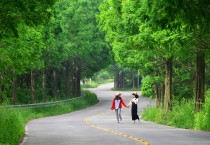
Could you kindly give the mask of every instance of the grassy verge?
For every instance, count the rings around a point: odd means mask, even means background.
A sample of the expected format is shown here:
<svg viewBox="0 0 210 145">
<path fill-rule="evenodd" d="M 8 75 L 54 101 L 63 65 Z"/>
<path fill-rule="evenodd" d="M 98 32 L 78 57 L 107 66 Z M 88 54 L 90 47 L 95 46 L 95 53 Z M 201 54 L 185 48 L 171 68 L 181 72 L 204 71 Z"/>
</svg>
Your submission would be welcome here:
<svg viewBox="0 0 210 145">
<path fill-rule="evenodd" d="M 86 108 L 97 103 L 98 101 L 97 96 L 89 91 L 85 91 L 87 97 L 76 100 L 73 100 L 67 103 L 60 104 L 55 106 L 44 107 L 36 108 L 30 108 L 10 109 L 1 109 L 0 112 L 0 145 L 14 145 L 18 143 L 24 134 L 24 127 L 27 122 L 32 119 L 49 116 L 57 115 L 67 113 Z"/>
<path fill-rule="evenodd" d="M 194 113 L 194 100 L 188 101 L 177 102 L 173 102 L 173 110 L 167 114 L 165 114 L 163 109 L 162 108 L 152 107 L 145 109 L 145 110 L 142 114 L 142 118 L 145 120 L 155 122 L 161 124 L 177 127 L 179 128 L 194 129 L 209 131 L 210 131 L 210 91 L 208 94 L 208 97 L 206 97 L 206 102 L 202 110 L 198 113 Z"/>
<path fill-rule="evenodd" d="M 90 82 L 92 83 L 82 84 L 81 87 L 84 88 L 95 88 L 99 86 L 99 84 L 94 82 Z"/>
</svg>

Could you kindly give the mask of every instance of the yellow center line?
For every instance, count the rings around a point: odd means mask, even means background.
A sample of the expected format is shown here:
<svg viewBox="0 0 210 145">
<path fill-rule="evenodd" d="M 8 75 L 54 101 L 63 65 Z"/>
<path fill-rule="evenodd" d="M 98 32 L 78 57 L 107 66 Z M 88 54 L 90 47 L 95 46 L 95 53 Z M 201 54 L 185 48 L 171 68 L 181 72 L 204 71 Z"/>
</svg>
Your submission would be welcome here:
<svg viewBox="0 0 210 145">
<path fill-rule="evenodd" d="M 89 122 L 89 119 L 93 117 L 102 115 L 107 113 L 111 111 L 106 111 L 108 112 L 105 112 L 95 115 L 92 116 L 84 119 L 83 122 L 89 126 L 93 127 L 94 128 L 108 132 L 114 134 L 128 138 L 136 141 L 139 142 L 144 145 L 152 145 L 150 143 L 139 138 L 137 138 L 133 136 L 126 134 L 125 134 L 118 132 L 105 128 L 104 128 L 97 126 L 94 125 Z"/>
</svg>

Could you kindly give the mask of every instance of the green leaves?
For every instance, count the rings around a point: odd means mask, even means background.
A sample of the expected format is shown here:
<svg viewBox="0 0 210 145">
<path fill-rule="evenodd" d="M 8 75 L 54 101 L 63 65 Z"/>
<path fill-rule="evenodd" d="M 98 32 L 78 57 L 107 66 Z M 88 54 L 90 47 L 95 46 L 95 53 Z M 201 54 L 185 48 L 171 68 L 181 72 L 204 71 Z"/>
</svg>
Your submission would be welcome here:
<svg viewBox="0 0 210 145">
<path fill-rule="evenodd" d="M 76 67 L 82 68 L 82 75 L 89 75 L 98 70 L 105 65 L 109 63 L 109 57 L 108 59 L 109 52 L 109 48 L 108 44 L 104 40 L 104 36 L 102 32 L 99 32 L 96 21 L 96 14 L 98 11 L 98 7 L 101 1 L 93 1 L 81 0 L 77 1 L 71 0 L 64 0 L 56 3 L 54 7 L 54 15 L 50 22 L 48 26 L 51 32 L 47 31 L 46 33 L 49 33 L 48 36 L 54 31 L 54 35 L 50 38 L 53 43 L 49 43 L 47 46 L 47 50 L 45 53 L 47 66 L 59 67 L 60 63 L 69 60 L 73 62 L 75 59 L 80 61 L 71 65 L 79 65 Z M 97 65 L 98 62 L 101 62 L 101 65 Z M 49 41 L 49 39 L 46 40 Z"/>
<path fill-rule="evenodd" d="M 195 0 L 191 1 L 180 1 L 182 0 L 175 1 L 165 0 L 155 1 L 143 0 L 139 1 L 135 0 L 127 0 L 119 1 L 106 0 L 99 6 L 100 13 L 98 17 L 100 29 L 104 31 L 107 39 L 111 44 L 115 57 L 116 61 L 124 66 L 129 67 L 137 66 L 142 76 L 149 75 L 153 76 L 157 74 L 164 79 L 165 69 L 164 65 L 167 59 L 172 58 L 176 67 L 183 63 L 182 68 L 174 68 L 177 69 L 185 69 L 185 66 L 189 65 L 192 70 L 193 65 L 191 61 L 195 58 L 195 53 L 197 48 L 208 48 L 209 32 L 210 29 L 206 27 L 209 23 L 209 4 L 205 1 L 199 1 Z M 191 71 L 188 75 L 192 78 L 192 74 L 195 71 Z M 181 79 L 180 82 L 184 82 Z"/>
<path fill-rule="evenodd" d="M 23 24 L 18 26 L 19 37 L 17 38 L 3 39 L 2 41 L 3 47 L 0 48 L 2 57 L 1 56 L 2 60 L 0 66 L 4 66 L 6 67 L 1 67 L 1 71 L 3 72 L 6 70 L 10 69 L 17 74 L 22 74 L 26 72 L 28 70 L 35 69 L 39 69 L 44 66 L 43 65 L 43 61 L 41 60 L 42 48 L 43 50 L 42 36 L 38 29 L 27 27 L 27 26 Z"/>
<path fill-rule="evenodd" d="M 3 37 L 7 37 L 13 35 L 18 36 L 18 29 L 17 31 L 18 26 L 20 23 L 24 23 L 30 26 L 39 25 L 47 21 L 50 16 L 50 10 L 49 8 L 53 5 L 56 0 L 41 0 L 31 1 L 20 0 L 16 1 L 1 1 L 0 4 L 0 14 L 1 12 L 0 21 L 0 39 Z"/>
<path fill-rule="evenodd" d="M 193 33 L 189 31 L 189 27 L 192 27 L 193 23 L 189 25 L 186 22 L 186 17 L 190 20 L 189 13 L 186 14 L 184 13 L 187 8 L 190 2 L 176 1 L 160 0 L 162 1 L 147 1 L 149 0 L 135 1 L 131 0 L 119 1 L 114 2 L 110 0 L 105 0 L 103 4 L 99 8 L 100 12 L 99 19 L 99 24 L 101 29 L 105 31 L 107 40 L 112 44 L 113 50 L 116 55 L 116 59 L 118 62 L 126 64 L 126 57 L 129 61 L 133 58 L 132 55 L 128 56 L 135 49 L 134 53 L 138 53 L 144 55 L 146 50 L 148 54 L 155 55 L 161 58 L 164 57 L 166 58 L 171 57 L 182 57 L 182 53 L 186 50 L 191 50 L 189 44 L 191 40 L 189 39 L 192 37 Z M 193 6 L 188 7 L 193 7 L 194 10 L 199 10 L 198 17 L 201 11 L 206 15 L 201 16 L 206 22 L 206 18 L 207 11 L 199 9 L 198 6 L 203 4 L 199 3 L 196 4 L 196 1 L 193 1 Z M 127 66 L 131 65 L 129 63 Z"/>
</svg>

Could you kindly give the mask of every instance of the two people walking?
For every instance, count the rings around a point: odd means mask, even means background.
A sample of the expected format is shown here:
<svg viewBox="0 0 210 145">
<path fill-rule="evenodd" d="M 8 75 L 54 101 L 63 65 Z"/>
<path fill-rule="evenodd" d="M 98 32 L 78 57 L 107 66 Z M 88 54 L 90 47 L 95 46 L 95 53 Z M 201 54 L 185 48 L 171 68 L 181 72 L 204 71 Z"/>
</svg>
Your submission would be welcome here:
<svg viewBox="0 0 210 145">
<path fill-rule="evenodd" d="M 136 123 L 134 122 L 138 119 L 139 121 L 138 111 L 137 113 L 138 108 L 137 103 L 138 105 L 138 97 L 139 97 L 137 93 L 135 92 L 132 93 L 133 97 L 130 101 L 128 105 L 125 104 L 124 101 L 121 96 L 121 93 L 117 93 L 112 101 L 111 109 L 114 110 L 115 110 L 116 118 L 117 118 L 117 122 L 118 124 L 121 120 L 122 122 L 121 109 L 123 106 L 129 108 L 131 105 L 131 114 L 133 123 Z"/>
</svg>

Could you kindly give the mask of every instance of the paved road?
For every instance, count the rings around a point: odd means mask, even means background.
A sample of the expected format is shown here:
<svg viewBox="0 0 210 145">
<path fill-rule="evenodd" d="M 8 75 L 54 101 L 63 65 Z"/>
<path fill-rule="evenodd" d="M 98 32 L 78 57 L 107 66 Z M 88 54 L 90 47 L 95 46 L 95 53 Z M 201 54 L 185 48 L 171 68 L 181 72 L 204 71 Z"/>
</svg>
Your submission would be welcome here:
<svg viewBox="0 0 210 145">
<path fill-rule="evenodd" d="M 89 89 L 92 91 L 97 94 L 97 95 L 100 100 L 98 104 L 83 110 L 67 114 L 56 116 L 43 118 L 30 121 L 27 125 L 27 135 L 24 139 L 21 145 L 199 145 L 210 145 L 210 132 L 188 130 L 184 129 L 179 129 L 171 127 L 160 125 L 154 123 L 148 122 L 141 120 L 140 122 L 133 124 L 131 122 L 130 109 L 126 108 L 123 108 L 122 113 L 123 121 L 119 123 L 116 123 L 115 113 L 110 110 L 111 105 L 111 101 L 116 92 L 109 89 L 113 87 L 113 84 L 109 84 L 103 85 L 95 89 Z M 141 113 L 143 109 L 148 106 L 152 103 L 150 99 L 140 97 L 139 108 L 139 113 Z M 131 92 L 122 92 L 122 96 L 127 104 L 131 96 Z"/>
</svg>

